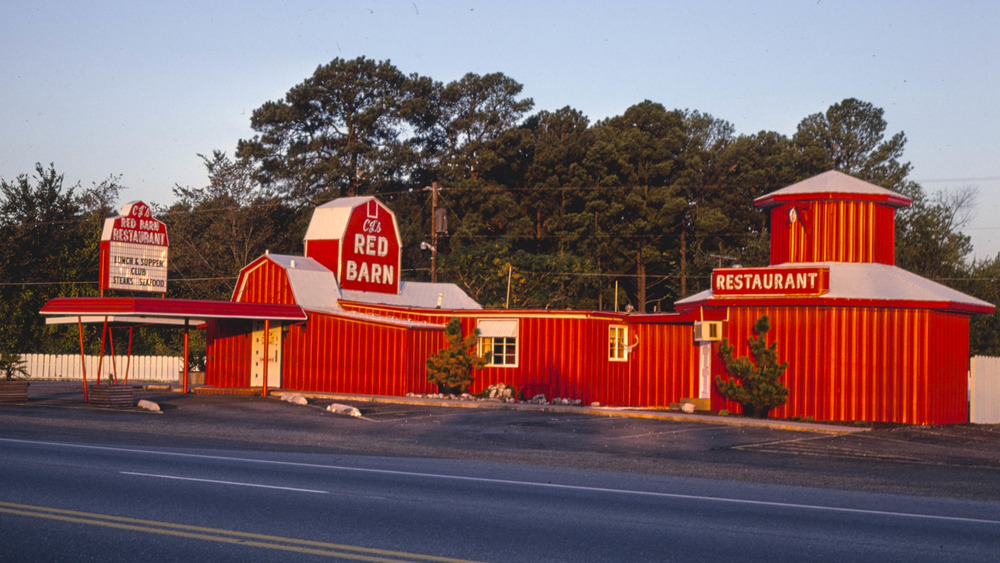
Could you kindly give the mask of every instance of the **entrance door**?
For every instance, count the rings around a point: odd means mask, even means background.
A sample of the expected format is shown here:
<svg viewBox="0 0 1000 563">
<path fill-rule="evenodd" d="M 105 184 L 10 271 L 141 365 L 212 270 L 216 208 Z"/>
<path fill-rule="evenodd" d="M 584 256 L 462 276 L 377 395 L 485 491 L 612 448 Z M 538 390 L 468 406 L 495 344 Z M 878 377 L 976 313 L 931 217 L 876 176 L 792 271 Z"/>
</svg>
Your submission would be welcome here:
<svg viewBox="0 0 1000 563">
<path fill-rule="evenodd" d="M 711 390 L 712 379 L 711 375 L 712 353 L 712 346 L 711 342 L 702 342 L 699 346 L 699 391 L 698 398 L 705 399 L 709 399 Z"/>
<path fill-rule="evenodd" d="M 272 326 L 268 334 L 267 351 L 267 387 L 276 388 L 280 387 L 281 379 L 282 331 L 280 326 Z M 250 383 L 251 387 L 263 387 L 264 360 L 264 321 L 254 321 L 254 328 L 251 355 L 251 378 Z"/>
</svg>

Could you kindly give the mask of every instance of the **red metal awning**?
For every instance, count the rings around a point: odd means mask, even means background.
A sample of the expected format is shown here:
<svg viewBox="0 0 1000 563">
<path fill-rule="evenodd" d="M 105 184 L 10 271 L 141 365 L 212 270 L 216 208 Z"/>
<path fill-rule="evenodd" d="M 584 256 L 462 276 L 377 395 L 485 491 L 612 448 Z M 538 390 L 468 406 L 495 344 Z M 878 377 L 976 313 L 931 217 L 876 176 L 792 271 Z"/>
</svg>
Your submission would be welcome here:
<svg viewBox="0 0 1000 563">
<path fill-rule="evenodd" d="M 121 324 L 150 324 L 167 325 L 200 324 L 211 319 L 236 319 L 296 322 L 308 319 L 305 311 L 297 305 L 291 305 L 202 300 L 151 298 L 145 297 L 82 297 L 78 298 L 56 298 L 48 301 L 39 312 L 46 317 L 46 324 L 91 323 L 101 323 L 105 322 Z"/>
<path fill-rule="evenodd" d="M 84 354 L 83 323 L 104 324 L 106 332 L 102 333 L 101 356 L 103 360 L 104 346 L 104 337 L 110 325 L 163 325 L 184 327 L 184 349 L 183 392 L 188 393 L 188 327 L 200 325 L 211 319 L 254 320 L 264 320 L 266 330 L 270 321 L 298 322 L 308 319 L 305 311 L 297 305 L 269 304 L 219 301 L 132 297 L 84 297 L 80 298 L 56 298 L 48 301 L 39 312 L 45 316 L 47 324 L 65 324 L 76 323 L 79 328 L 81 362 Z M 84 370 L 84 400 L 88 401 L 86 374 Z M 128 343 L 131 356 L 131 329 Z M 112 341 L 111 348 L 114 356 L 114 346 Z"/>
</svg>

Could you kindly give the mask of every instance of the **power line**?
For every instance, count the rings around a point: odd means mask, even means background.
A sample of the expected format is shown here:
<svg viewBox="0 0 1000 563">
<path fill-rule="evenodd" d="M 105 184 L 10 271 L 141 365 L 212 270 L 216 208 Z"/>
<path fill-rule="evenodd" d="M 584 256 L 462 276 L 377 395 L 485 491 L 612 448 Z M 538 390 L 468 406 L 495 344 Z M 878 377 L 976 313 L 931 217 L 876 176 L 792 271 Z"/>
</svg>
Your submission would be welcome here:
<svg viewBox="0 0 1000 563">
<path fill-rule="evenodd" d="M 53 281 L 51 282 L 0 282 L 0 287 L 21 286 L 52 286 L 75 285 L 95 285 L 99 283 L 98 281 Z M 224 277 L 186 278 L 170 278 L 169 283 L 185 283 L 209 281 L 230 281 L 238 279 L 238 276 L 228 276 Z"/>
</svg>

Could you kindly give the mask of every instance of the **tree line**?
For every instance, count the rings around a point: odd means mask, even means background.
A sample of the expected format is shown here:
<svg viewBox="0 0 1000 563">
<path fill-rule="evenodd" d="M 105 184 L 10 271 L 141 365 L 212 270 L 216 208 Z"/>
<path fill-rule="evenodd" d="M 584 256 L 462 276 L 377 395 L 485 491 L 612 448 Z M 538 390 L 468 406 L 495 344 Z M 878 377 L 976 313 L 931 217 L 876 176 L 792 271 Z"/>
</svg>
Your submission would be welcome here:
<svg viewBox="0 0 1000 563">
<path fill-rule="evenodd" d="M 263 252 L 301 253 L 302 237 L 313 207 L 340 196 L 376 195 L 395 211 L 400 223 L 405 279 L 430 280 L 430 254 L 419 243 L 430 240 L 434 214 L 427 186 L 438 185 L 438 214 L 446 214 L 447 231 L 437 234 L 437 279 L 458 284 L 485 307 L 669 311 L 676 300 L 708 287 L 711 269 L 720 265 L 766 266 L 769 246 L 767 214 L 753 207 L 754 198 L 828 170 L 838 170 L 913 198 L 913 205 L 897 213 L 897 265 L 996 304 L 1000 300 L 994 281 L 1000 274 L 1000 259 L 970 261 L 971 241 L 962 232 L 974 204 L 974 188 L 930 195 L 908 177 L 912 166 L 903 160 L 906 136 L 890 132 L 882 109 L 850 97 L 802 120 L 791 137 L 772 131 L 738 135 L 730 122 L 692 109 L 673 109 L 646 99 L 615 116 L 593 122 L 573 107 L 533 112 L 533 100 L 522 95 L 523 86 L 504 74 L 469 74 L 447 84 L 396 69 L 390 62 L 361 58 L 326 63 L 278 100 L 266 102 L 251 114 L 252 138 L 240 140 L 235 154 L 201 155 L 208 176 L 205 187 L 174 186 L 175 201 L 156 213 L 168 226 L 171 242 L 169 295 L 176 297 L 229 299 L 237 270 Z M 35 175 L 2 182 L 0 237 L 23 246 L 33 259 L 61 264 L 45 268 L 8 255 L 1 262 L 3 306 L 25 328 L 0 330 L 0 349 L 40 347 L 37 310 L 48 296 L 93 294 L 96 283 L 96 246 L 103 217 L 113 213 L 120 188 L 115 177 L 88 190 L 64 187 L 54 168 L 37 167 Z M 974 317 L 973 352 L 1000 353 L 1000 316 Z M 38 213 L 57 214 L 65 232 L 25 229 Z M 29 281 L 75 283 L 29 287 Z"/>
</svg>

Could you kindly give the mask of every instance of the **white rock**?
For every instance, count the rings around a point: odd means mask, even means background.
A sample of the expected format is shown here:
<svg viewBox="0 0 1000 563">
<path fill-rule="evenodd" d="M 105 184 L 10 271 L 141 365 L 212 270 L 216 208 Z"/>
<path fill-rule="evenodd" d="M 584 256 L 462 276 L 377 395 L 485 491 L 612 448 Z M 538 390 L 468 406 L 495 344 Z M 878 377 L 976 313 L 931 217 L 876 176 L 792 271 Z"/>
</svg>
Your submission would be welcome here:
<svg viewBox="0 0 1000 563">
<path fill-rule="evenodd" d="M 306 398 L 300 395 L 293 395 L 282 395 L 281 400 L 284 401 L 299 405 L 305 405 L 309 403 Z"/>
<path fill-rule="evenodd" d="M 362 415 L 360 411 L 356 408 L 348 405 L 334 403 L 328 406 L 326 410 L 333 413 L 352 417 L 361 417 Z"/>
<path fill-rule="evenodd" d="M 683 403 L 681 407 L 682 412 L 687 413 L 694 413 L 695 411 L 695 405 L 692 403 L 687 402 L 689 403 Z"/>
<path fill-rule="evenodd" d="M 137 406 L 144 409 L 155 412 L 160 412 L 160 408 L 158 404 L 148 400 L 143 399 L 137 402 Z"/>
</svg>

